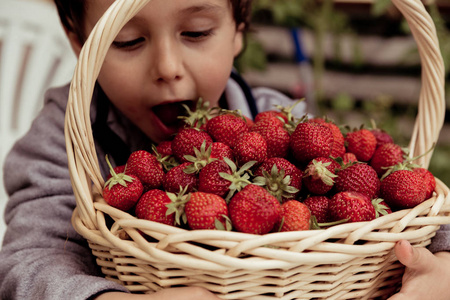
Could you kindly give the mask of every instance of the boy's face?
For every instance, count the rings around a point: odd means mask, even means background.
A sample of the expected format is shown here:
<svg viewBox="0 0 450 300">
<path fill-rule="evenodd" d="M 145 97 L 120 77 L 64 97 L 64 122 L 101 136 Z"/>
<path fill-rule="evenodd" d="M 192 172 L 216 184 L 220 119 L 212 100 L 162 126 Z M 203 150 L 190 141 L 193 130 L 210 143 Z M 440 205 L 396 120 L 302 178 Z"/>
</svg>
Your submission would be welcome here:
<svg viewBox="0 0 450 300">
<path fill-rule="evenodd" d="M 181 103 L 188 104 L 192 109 L 200 96 L 212 106 L 217 106 L 220 97 L 223 92 L 231 71 L 234 58 L 242 49 L 242 32 L 237 30 L 232 14 L 232 8 L 229 0 L 152 0 L 120 31 L 109 51 L 103 64 L 98 80 L 109 99 L 132 121 L 156 143 L 169 138 L 179 124 L 176 117 L 182 110 Z M 90 32 L 100 17 L 113 2 L 112 0 L 88 0 L 86 31 Z"/>
</svg>

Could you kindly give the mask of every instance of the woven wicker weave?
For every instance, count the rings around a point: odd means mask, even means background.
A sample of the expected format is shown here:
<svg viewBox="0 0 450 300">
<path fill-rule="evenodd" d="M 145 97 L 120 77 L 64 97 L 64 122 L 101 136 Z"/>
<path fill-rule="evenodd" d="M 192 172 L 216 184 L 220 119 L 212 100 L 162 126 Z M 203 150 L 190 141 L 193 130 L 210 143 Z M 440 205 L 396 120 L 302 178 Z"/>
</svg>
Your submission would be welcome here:
<svg viewBox="0 0 450 300">
<path fill-rule="evenodd" d="M 325 230 L 274 233 L 261 236 L 241 233 L 206 230 L 190 231 L 136 218 L 107 205 L 99 193 L 104 182 L 101 176 L 93 140 L 89 115 L 90 104 L 95 82 L 107 51 L 118 32 L 149 0 L 117 0 L 97 24 L 82 50 L 72 82 L 66 116 L 66 137 L 69 166 L 77 207 L 74 212 L 72 222 L 76 230 L 87 239 L 106 278 L 119 282 L 134 292 L 153 292 L 169 286 L 188 285 L 204 286 L 224 299 L 364 299 L 385 298 L 397 290 L 404 270 L 395 257 L 392 250 L 396 241 L 406 239 L 416 246 L 427 246 L 441 224 L 450 223 L 450 199 L 448 187 L 439 180 L 433 197 L 412 209 L 404 210 L 367 222 L 338 225 Z M 433 23 L 420 0 L 392 0 L 409 23 L 418 46 L 422 64 L 422 87 L 419 102 L 419 109 L 410 145 L 412 157 L 424 153 L 436 142 L 444 120 L 445 105 L 444 98 L 444 68 Z M 417 161 L 427 168 L 432 153 Z M 115 221 L 111 228 L 106 225 L 107 216 Z M 150 242 L 142 236 L 140 230 L 154 239 Z"/>
</svg>

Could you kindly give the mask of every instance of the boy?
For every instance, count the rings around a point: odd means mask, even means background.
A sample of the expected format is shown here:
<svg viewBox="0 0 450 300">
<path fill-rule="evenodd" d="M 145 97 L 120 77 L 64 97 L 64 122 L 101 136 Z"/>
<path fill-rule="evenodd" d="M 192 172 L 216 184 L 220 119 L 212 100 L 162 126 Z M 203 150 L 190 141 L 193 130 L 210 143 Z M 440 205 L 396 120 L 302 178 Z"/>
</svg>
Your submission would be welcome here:
<svg viewBox="0 0 450 300">
<path fill-rule="evenodd" d="M 160 142 L 175 132 L 178 126 L 176 115 L 180 112 L 182 103 L 193 107 L 200 96 L 214 106 L 240 109 L 249 117 L 254 116 L 258 110 L 271 109 L 273 104 L 288 105 L 290 100 L 278 93 L 264 89 L 250 90 L 232 70 L 233 59 L 242 50 L 244 33 L 247 28 L 251 1 L 239 0 L 153 0 L 125 26 L 114 41 L 102 67 L 91 108 L 98 157 L 104 157 L 107 152 L 112 156 L 116 165 L 122 164 L 131 151 L 147 147 L 153 142 Z M 75 204 L 67 168 L 63 127 L 68 86 L 48 92 L 45 107 L 35 121 L 28 135 L 17 143 L 7 160 L 5 168 L 7 190 L 11 197 L 6 212 L 8 227 L 0 257 L 1 298 L 40 299 L 151 299 L 219 299 L 201 288 L 168 289 L 149 295 L 131 295 L 121 286 L 103 279 L 84 239 L 74 232 L 69 219 Z M 113 0 L 55 0 L 64 26 L 74 51 L 79 54 L 82 44 L 97 21 Z M 398 245 L 400 255 L 408 250 L 407 243 Z M 100 159 L 103 174 L 107 174 L 106 164 Z M 304 107 L 299 106 L 299 115 Z"/>
<path fill-rule="evenodd" d="M 180 126 L 177 117 L 184 103 L 193 108 L 200 96 L 214 106 L 238 109 L 251 118 L 260 110 L 272 109 L 274 104 L 289 105 L 293 101 L 279 93 L 265 89 L 249 90 L 241 78 L 232 72 L 233 61 L 242 49 L 250 11 L 250 0 L 151 0 L 120 32 L 113 43 L 102 66 L 91 107 L 93 130 L 99 158 L 108 153 L 116 165 L 122 164 L 132 150 L 150 149 L 151 142 L 157 143 L 170 137 Z M 124 294 L 125 288 L 103 278 L 85 240 L 74 231 L 70 222 L 75 203 L 68 172 L 63 129 L 69 86 L 48 91 L 45 106 L 34 122 L 28 134 L 16 144 L 5 165 L 6 187 L 10 197 L 5 216 L 8 226 L 0 258 L 0 299 L 112 299 L 116 297 L 122 299 L 219 299 L 212 294 L 200 288 L 167 289 L 150 295 L 138 295 Z M 114 0 L 56 0 L 57 6 L 68 37 L 76 54 L 80 53 L 81 47 L 95 24 Z M 108 172 L 104 160 L 99 159 L 105 178 Z M 300 104 L 300 114 L 305 109 Z"/>
</svg>

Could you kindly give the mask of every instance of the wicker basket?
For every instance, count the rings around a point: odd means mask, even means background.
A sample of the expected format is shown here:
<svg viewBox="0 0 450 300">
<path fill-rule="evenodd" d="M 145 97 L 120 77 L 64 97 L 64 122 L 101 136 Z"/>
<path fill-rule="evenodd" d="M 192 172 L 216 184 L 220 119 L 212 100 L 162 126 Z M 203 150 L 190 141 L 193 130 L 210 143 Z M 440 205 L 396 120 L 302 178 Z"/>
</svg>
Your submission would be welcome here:
<svg viewBox="0 0 450 300">
<path fill-rule="evenodd" d="M 392 253 L 396 241 L 406 239 L 416 246 L 427 246 L 440 225 L 450 223 L 450 199 L 448 187 L 438 180 L 434 196 L 412 209 L 399 211 L 372 221 L 339 225 L 328 229 L 255 235 L 241 233 L 206 230 L 190 231 L 136 218 L 107 205 L 99 193 L 104 182 L 101 175 L 93 140 L 89 115 L 90 103 L 96 79 L 108 48 L 119 31 L 149 0 L 117 0 L 97 24 L 81 52 L 70 90 L 66 116 L 66 137 L 69 166 L 77 206 L 73 214 L 72 223 L 76 230 L 86 238 L 106 278 L 120 283 L 133 292 L 153 292 L 167 287 L 185 285 L 203 286 L 224 299 L 363 299 L 386 298 L 398 289 L 404 269 Z M 419 102 L 419 109 L 410 145 L 412 157 L 424 153 L 436 142 L 444 120 L 445 105 L 444 94 L 444 68 L 433 23 L 420 0 L 392 0 L 409 23 L 418 46 L 422 63 L 422 86 Z M 417 161 L 427 168 L 431 153 Z M 114 219 L 112 227 L 107 227 L 105 217 Z M 154 239 L 150 242 L 141 235 L 140 230 Z"/>
</svg>

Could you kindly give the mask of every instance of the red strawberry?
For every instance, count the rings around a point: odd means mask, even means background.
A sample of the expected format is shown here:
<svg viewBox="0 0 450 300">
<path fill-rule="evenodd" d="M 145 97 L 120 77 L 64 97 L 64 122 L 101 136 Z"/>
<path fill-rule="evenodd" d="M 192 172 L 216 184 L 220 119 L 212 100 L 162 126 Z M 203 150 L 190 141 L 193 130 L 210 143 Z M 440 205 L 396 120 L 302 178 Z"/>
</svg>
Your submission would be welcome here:
<svg viewBox="0 0 450 300">
<path fill-rule="evenodd" d="M 232 149 L 227 145 L 223 143 L 219 142 L 213 142 L 211 146 L 211 158 L 214 158 L 222 160 L 226 157 L 230 159 L 230 160 L 234 160 L 234 157 Z"/>
<path fill-rule="evenodd" d="M 342 156 L 343 162 L 344 166 L 345 165 L 351 162 L 356 162 L 358 161 L 356 157 L 353 153 L 349 152 L 347 152 Z"/>
<path fill-rule="evenodd" d="M 424 184 L 422 175 L 417 172 L 409 170 L 397 170 L 390 174 L 381 181 L 380 195 L 390 207 L 395 209 L 412 208 L 426 200 L 427 187 Z"/>
<path fill-rule="evenodd" d="M 423 177 L 423 183 L 426 187 L 426 199 L 432 198 L 431 197 L 436 187 L 436 183 L 434 175 L 428 170 L 424 168 L 418 167 L 417 167 L 413 169 L 413 171 L 422 175 Z"/>
<path fill-rule="evenodd" d="M 163 141 L 156 146 L 156 151 L 163 157 L 168 156 L 172 156 L 172 141 Z"/>
<path fill-rule="evenodd" d="M 126 164 L 126 174 L 132 174 L 139 178 L 143 185 L 145 190 L 155 189 L 161 187 L 164 176 L 163 166 L 154 155 L 144 150 L 133 151 L 129 157 Z"/>
<path fill-rule="evenodd" d="M 128 175 L 124 173 L 116 173 L 112 167 L 107 156 L 106 160 L 110 169 L 111 174 L 111 178 L 107 180 L 104 186 L 102 195 L 103 195 L 105 201 L 110 205 L 123 211 L 127 211 L 133 207 L 137 203 L 143 192 L 143 186 L 140 180 L 134 175 Z"/>
<path fill-rule="evenodd" d="M 281 202 L 290 199 L 296 198 L 302 186 L 302 171 L 289 161 L 287 159 L 279 157 L 273 157 L 265 160 L 258 168 L 255 173 L 256 178 L 254 179 L 254 183 L 264 187 Z"/>
<path fill-rule="evenodd" d="M 404 152 L 402 148 L 398 145 L 393 143 L 386 143 L 377 147 L 371 159 L 369 164 L 374 168 L 380 178 L 387 170 L 387 168 L 398 164 L 404 161 Z"/>
<path fill-rule="evenodd" d="M 228 193 L 231 182 L 219 174 L 222 173 L 231 174 L 232 170 L 225 161 L 221 160 L 215 160 L 204 167 L 200 170 L 199 175 L 199 180 L 198 191 L 203 192 L 215 194 L 219 196 L 224 197 Z"/>
<path fill-rule="evenodd" d="M 331 154 L 331 150 L 334 142 L 331 130 L 327 127 L 318 123 L 312 122 L 304 122 L 298 124 L 291 136 L 290 141 L 290 148 L 295 159 L 301 163 L 307 163 L 317 157 L 327 157 Z"/>
<path fill-rule="evenodd" d="M 214 117 L 208 121 L 207 126 L 207 130 L 208 134 L 212 137 L 215 142 L 220 142 L 224 143 L 234 149 L 234 145 L 237 139 L 240 135 L 249 131 L 249 127 L 245 120 L 241 117 L 231 113 L 226 113 Z"/>
<path fill-rule="evenodd" d="M 185 170 L 193 163 L 187 162 L 174 167 L 168 171 L 165 175 L 163 183 L 164 190 L 168 192 L 177 193 L 182 189 L 186 188 L 186 192 L 190 192 L 197 189 L 199 184 L 197 174 L 188 172 L 190 171 Z"/>
<path fill-rule="evenodd" d="M 340 169 L 337 173 L 338 177 L 335 178 L 335 182 L 334 187 L 338 192 L 347 191 L 354 191 L 366 194 L 370 199 L 374 198 L 379 195 L 380 184 L 380 180 L 378 177 L 376 171 L 372 167 L 365 163 L 356 163 Z"/>
<path fill-rule="evenodd" d="M 304 186 L 312 193 L 318 195 L 323 195 L 332 189 L 334 184 L 334 180 L 337 176 L 335 171 L 341 167 L 337 162 L 330 158 L 324 157 L 319 157 L 312 160 L 307 166 L 304 172 L 303 181 Z"/>
<path fill-rule="evenodd" d="M 234 156 L 238 162 L 238 165 L 241 166 L 248 162 L 253 161 L 260 163 L 264 161 L 267 157 L 267 144 L 265 140 L 259 133 L 255 132 L 248 132 L 244 133 L 238 138 L 233 151 Z"/>
<path fill-rule="evenodd" d="M 278 120 L 280 125 L 283 126 L 283 124 L 288 122 L 288 118 L 286 116 L 283 112 L 275 110 L 270 110 L 266 111 L 260 112 L 255 116 L 255 122 L 258 122 L 263 119 L 271 119 Z"/>
<path fill-rule="evenodd" d="M 221 229 L 217 227 L 227 228 L 228 211 L 227 205 L 225 201 L 222 197 L 212 194 L 201 192 L 195 192 L 190 194 L 190 197 L 184 208 L 188 225 L 192 229 Z M 218 226 L 217 222 L 223 224 Z"/>
<path fill-rule="evenodd" d="M 290 136 L 287 130 L 283 128 L 283 125 L 279 119 L 268 118 L 264 118 L 252 125 L 251 131 L 257 132 L 263 136 L 267 143 L 267 154 L 268 158 L 275 157 L 287 157 L 289 146 Z"/>
<path fill-rule="evenodd" d="M 351 132 L 348 132 L 345 138 L 346 148 L 347 146 L 347 152 L 351 152 L 354 153 L 358 160 L 364 162 L 368 162 L 372 157 L 375 151 L 377 143 L 376 139 L 372 132 L 367 129 L 362 128 Z"/>
<path fill-rule="evenodd" d="M 270 232 L 279 219 L 281 211 L 281 205 L 278 200 L 262 187 L 253 184 L 249 184 L 231 198 L 229 205 L 229 213 L 234 228 L 240 232 L 258 234 L 265 234 Z"/>
<path fill-rule="evenodd" d="M 354 222 L 369 221 L 375 219 L 376 215 L 375 209 L 372 203 L 370 198 L 366 195 L 358 192 L 350 191 L 346 191 L 344 192 L 340 192 L 336 194 L 330 199 L 329 206 L 330 219 L 333 221 L 337 221 L 345 219 L 348 219 L 348 222 Z"/>
<path fill-rule="evenodd" d="M 288 231 L 295 231 L 308 230 L 310 227 L 310 223 L 311 213 L 306 205 L 296 200 L 290 200 L 282 204 L 281 209 L 280 222 L 279 220 L 273 229 L 277 229 L 281 232 Z"/>
<path fill-rule="evenodd" d="M 174 226 L 175 224 L 175 213 L 167 214 L 168 207 L 166 206 L 171 203 L 172 201 L 167 192 L 157 189 L 152 189 L 142 195 L 137 204 L 135 210 L 136 216 L 140 219 L 144 219 L 161 223 Z M 177 197 L 172 194 L 172 197 Z"/>
<path fill-rule="evenodd" d="M 174 156 L 180 163 L 187 162 L 186 155 L 195 156 L 195 149 L 200 150 L 204 142 L 205 144 L 205 149 L 208 149 L 211 145 L 213 141 L 212 139 L 205 131 L 193 128 L 184 128 L 178 132 L 172 142 L 172 151 Z"/>
<path fill-rule="evenodd" d="M 321 118 L 315 118 L 310 120 L 313 122 L 317 122 L 323 125 L 328 127 L 331 131 L 333 135 L 333 139 L 334 141 L 330 155 L 335 158 L 343 156 L 346 151 L 344 140 L 344 136 L 338 126 L 334 123 L 328 120 Z"/>
<path fill-rule="evenodd" d="M 328 197 L 324 196 L 311 196 L 307 198 L 302 202 L 309 208 L 312 216 L 315 216 L 318 223 L 325 223 L 329 222 L 329 203 L 330 199 Z"/>
<path fill-rule="evenodd" d="M 386 143 L 394 143 L 392 136 L 385 131 L 381 129 L 377 128 L 370 129 L 371 133 L 372 132 L 376 139 L 377 143 L 377 147 L 378 147 Z"/>
</svg>

